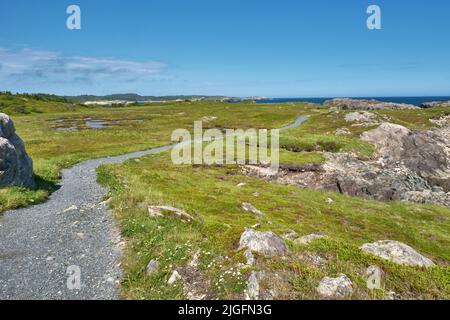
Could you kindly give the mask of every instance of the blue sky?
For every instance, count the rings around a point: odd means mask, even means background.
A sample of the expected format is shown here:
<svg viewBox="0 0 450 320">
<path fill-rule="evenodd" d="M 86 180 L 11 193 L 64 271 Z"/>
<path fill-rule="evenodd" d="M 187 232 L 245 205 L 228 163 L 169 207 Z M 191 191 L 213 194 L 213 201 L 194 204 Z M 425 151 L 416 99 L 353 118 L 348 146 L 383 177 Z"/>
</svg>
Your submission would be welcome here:
<svg viewBox="0 0 450 320">
<path fill-rule="evenodd" d="M 272 97 L 393 96 L 450 95 L 450 2 L 446 0 L 385 1 L 381 0 L 327 0 L 225 0 L 127 0 L 69 0 L 12 1 L 0 0 L 0 90 L 55 93 L 60 94 L 102 94 L 132 92 L 148 95 L 200 94 L 244 96 L 261 95 Z M 82 15 L 82 29 L 74 31 L 66 29 L 66 8 L 72 4 L 80 5 Z M 380 5 L 382 12 L 382 30 L 368 30 L 366 8 L 372 4 Z"/>
</svg>

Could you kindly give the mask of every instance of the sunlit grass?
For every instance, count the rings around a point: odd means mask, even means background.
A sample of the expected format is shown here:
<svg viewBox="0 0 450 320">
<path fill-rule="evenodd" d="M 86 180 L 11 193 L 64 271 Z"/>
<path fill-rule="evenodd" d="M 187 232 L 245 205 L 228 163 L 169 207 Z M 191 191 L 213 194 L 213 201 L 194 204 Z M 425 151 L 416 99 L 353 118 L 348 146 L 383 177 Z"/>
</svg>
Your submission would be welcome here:
<svg viewBox="0 0 450 320">
<path fill-rule="evenodd" d="M 240 236 L 244 229 L 260 222 L 262 230 L 270 230 L 281 235 L 293 229 L 301 236 L 320 231 L 330 237 L 326 240 L 321 240 L 304 247 L 290 243 L 292 253 L 288 260 L 273 259 L 265 261 L 262 269 L 290 273 L 292 282 L 287 295 L 289 299 L 316 298 L 315 288 L 322 277 L 345 273 L 354 281 L 356 288 L 353 298 L 382 298 L 388 291 L 394 291 L 405 298 L 450 298 L 450 269 L 445 266 L 427 270 L 413 267 L 402 267 L 362 253 L 358 248 L 363 243 L 385 239 L 397 240 L 408 244 L 440 264 L 450 260 L 450 209 L 434 206 L 409 204 L 397 202 L 388 203 L 364 200 L 343 195 L 274 184 L 261 180 L 241 175 L 236 166 L 208 167 L 176 166 L 170 164 L 170 154 L 148 156 L 137 161 L 131 160 L 122 165 L 100 167 L 99 181 L 111 188 L 112 205 L 129 243 L 124 259 L 125 277 L 123 283 L 123 294 L 125 298 L 144 299 L 178 298 L 183 296 L 182 287 L 168 287 L 165 282 L 170 274 L 171 266 L 184 267 L 198 247 L 211 254 L 202 254 L 202 270 L 211 282 L 215 284 L 217 276 L 245 261 L 241 252 L 236 251 Z M 151 205 L 171 205 L 185 210 L 196 217 L 192 224 L 185 224 L 174 218 L 149 218 L 146 208 Z M 373 263 L 379 266 L 386 272 L 383 280 L 384 290 L 372 291 L 365 286 L 365 269 Z M 243 287 L 239 285 L 240 277 L 236 277 L 228 282 L 212 287 L 218 297 L 230 299 L 240 297 Z M 328 261 L 322 269 L 307 263 L 297 257 L 308 252 L 318 254 Z M 150 277 L 145 275 L 145 266 L 152 259 L 158 259 L 162 265 L 158 274 Z M 260 219 L 242 209 L 242 202 L 249 202 L 265 213 L 265 217 Z M 166 250 L 170 249 L 179 253 L 169 256 Z M 325 203 L 328 196 L 335 201 L 331 204 Z M 249 276 L 249 270 L 243 269 L 243 274 Z"/>
</svg>

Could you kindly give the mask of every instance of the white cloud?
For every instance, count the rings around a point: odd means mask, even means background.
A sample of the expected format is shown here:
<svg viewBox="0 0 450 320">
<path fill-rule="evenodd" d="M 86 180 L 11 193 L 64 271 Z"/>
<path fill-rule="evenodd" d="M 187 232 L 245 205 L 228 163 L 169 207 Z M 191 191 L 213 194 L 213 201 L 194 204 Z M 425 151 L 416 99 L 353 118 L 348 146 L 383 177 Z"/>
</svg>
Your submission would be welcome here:
<svg viewBox="0 0 450 320">
<path fill-rule="evenodd" d="M 127 81 L 150 80 L 159 77 L 167 68 L 166 64 L 156 61 L 136 61 L 106 57 L 68 56 L 59 53 L 47 51 L 41 51 L 30 49 L 24 49 L 17 51 L 0 48 L 0 78 L 4 80 L 11 80 L 31 82 L 34 81 L 65 82 L 92 82 L 105 80 L 106 81 Z"/>
</svg>

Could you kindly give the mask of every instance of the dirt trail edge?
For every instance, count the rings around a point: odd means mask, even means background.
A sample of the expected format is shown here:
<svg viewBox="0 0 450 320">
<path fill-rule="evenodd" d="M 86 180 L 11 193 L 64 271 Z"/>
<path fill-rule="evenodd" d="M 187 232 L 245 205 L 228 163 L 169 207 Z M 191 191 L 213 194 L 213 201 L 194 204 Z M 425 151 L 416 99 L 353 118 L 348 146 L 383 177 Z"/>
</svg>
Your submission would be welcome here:
<svg viewBox="0 0 450 320">
<path fill-rule="evenodd" d="M 97 183 L 96 169 L 102 164 L 120 163 L 126 160 L 169 150 L 175 145 L 169 145 L 132 153 L 119 156 L 96 159 L 83 162 L 69 169 L 63 169 L 59 189 L 53 193 L 47 201 L 30 207 L 7 211 L 0 217 L 0 299 L 79 299 L 86 300 L 119 298 L 119 284 L 121 277 L 120 261 L 122 244 L 118 227 L 107 204 L 101 202 L 108 191 Z M 281 130 L 290 129 L 298 126 L 309 118 L 302 115 L 291 125 L 279 129 Z"/>
</svg>

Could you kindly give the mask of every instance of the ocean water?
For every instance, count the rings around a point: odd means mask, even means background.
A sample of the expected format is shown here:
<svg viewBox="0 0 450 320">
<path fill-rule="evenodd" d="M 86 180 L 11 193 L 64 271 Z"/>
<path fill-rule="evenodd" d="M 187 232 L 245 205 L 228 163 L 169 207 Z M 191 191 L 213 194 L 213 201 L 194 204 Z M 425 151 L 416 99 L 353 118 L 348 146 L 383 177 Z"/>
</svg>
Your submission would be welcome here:
<svg viewBox="0 0 450 320">
<path fill-rule="evenodd" d="M 374 99 L 380 101 L 386 102 L 403 103 L 410 104 L 418 106 L 425 102 L 440 101 L 450 101 L 450 96 L 430 96 L 428 97 L 358 97 L 353 99 Z M 319 104 L 323 104 L 327 100 L 333 99 L 331 98 L 269 98 L 271 99 L 257 101 L 257 103 L 275 103 L 298 102 L 309 102 Z"/>
</svg>

